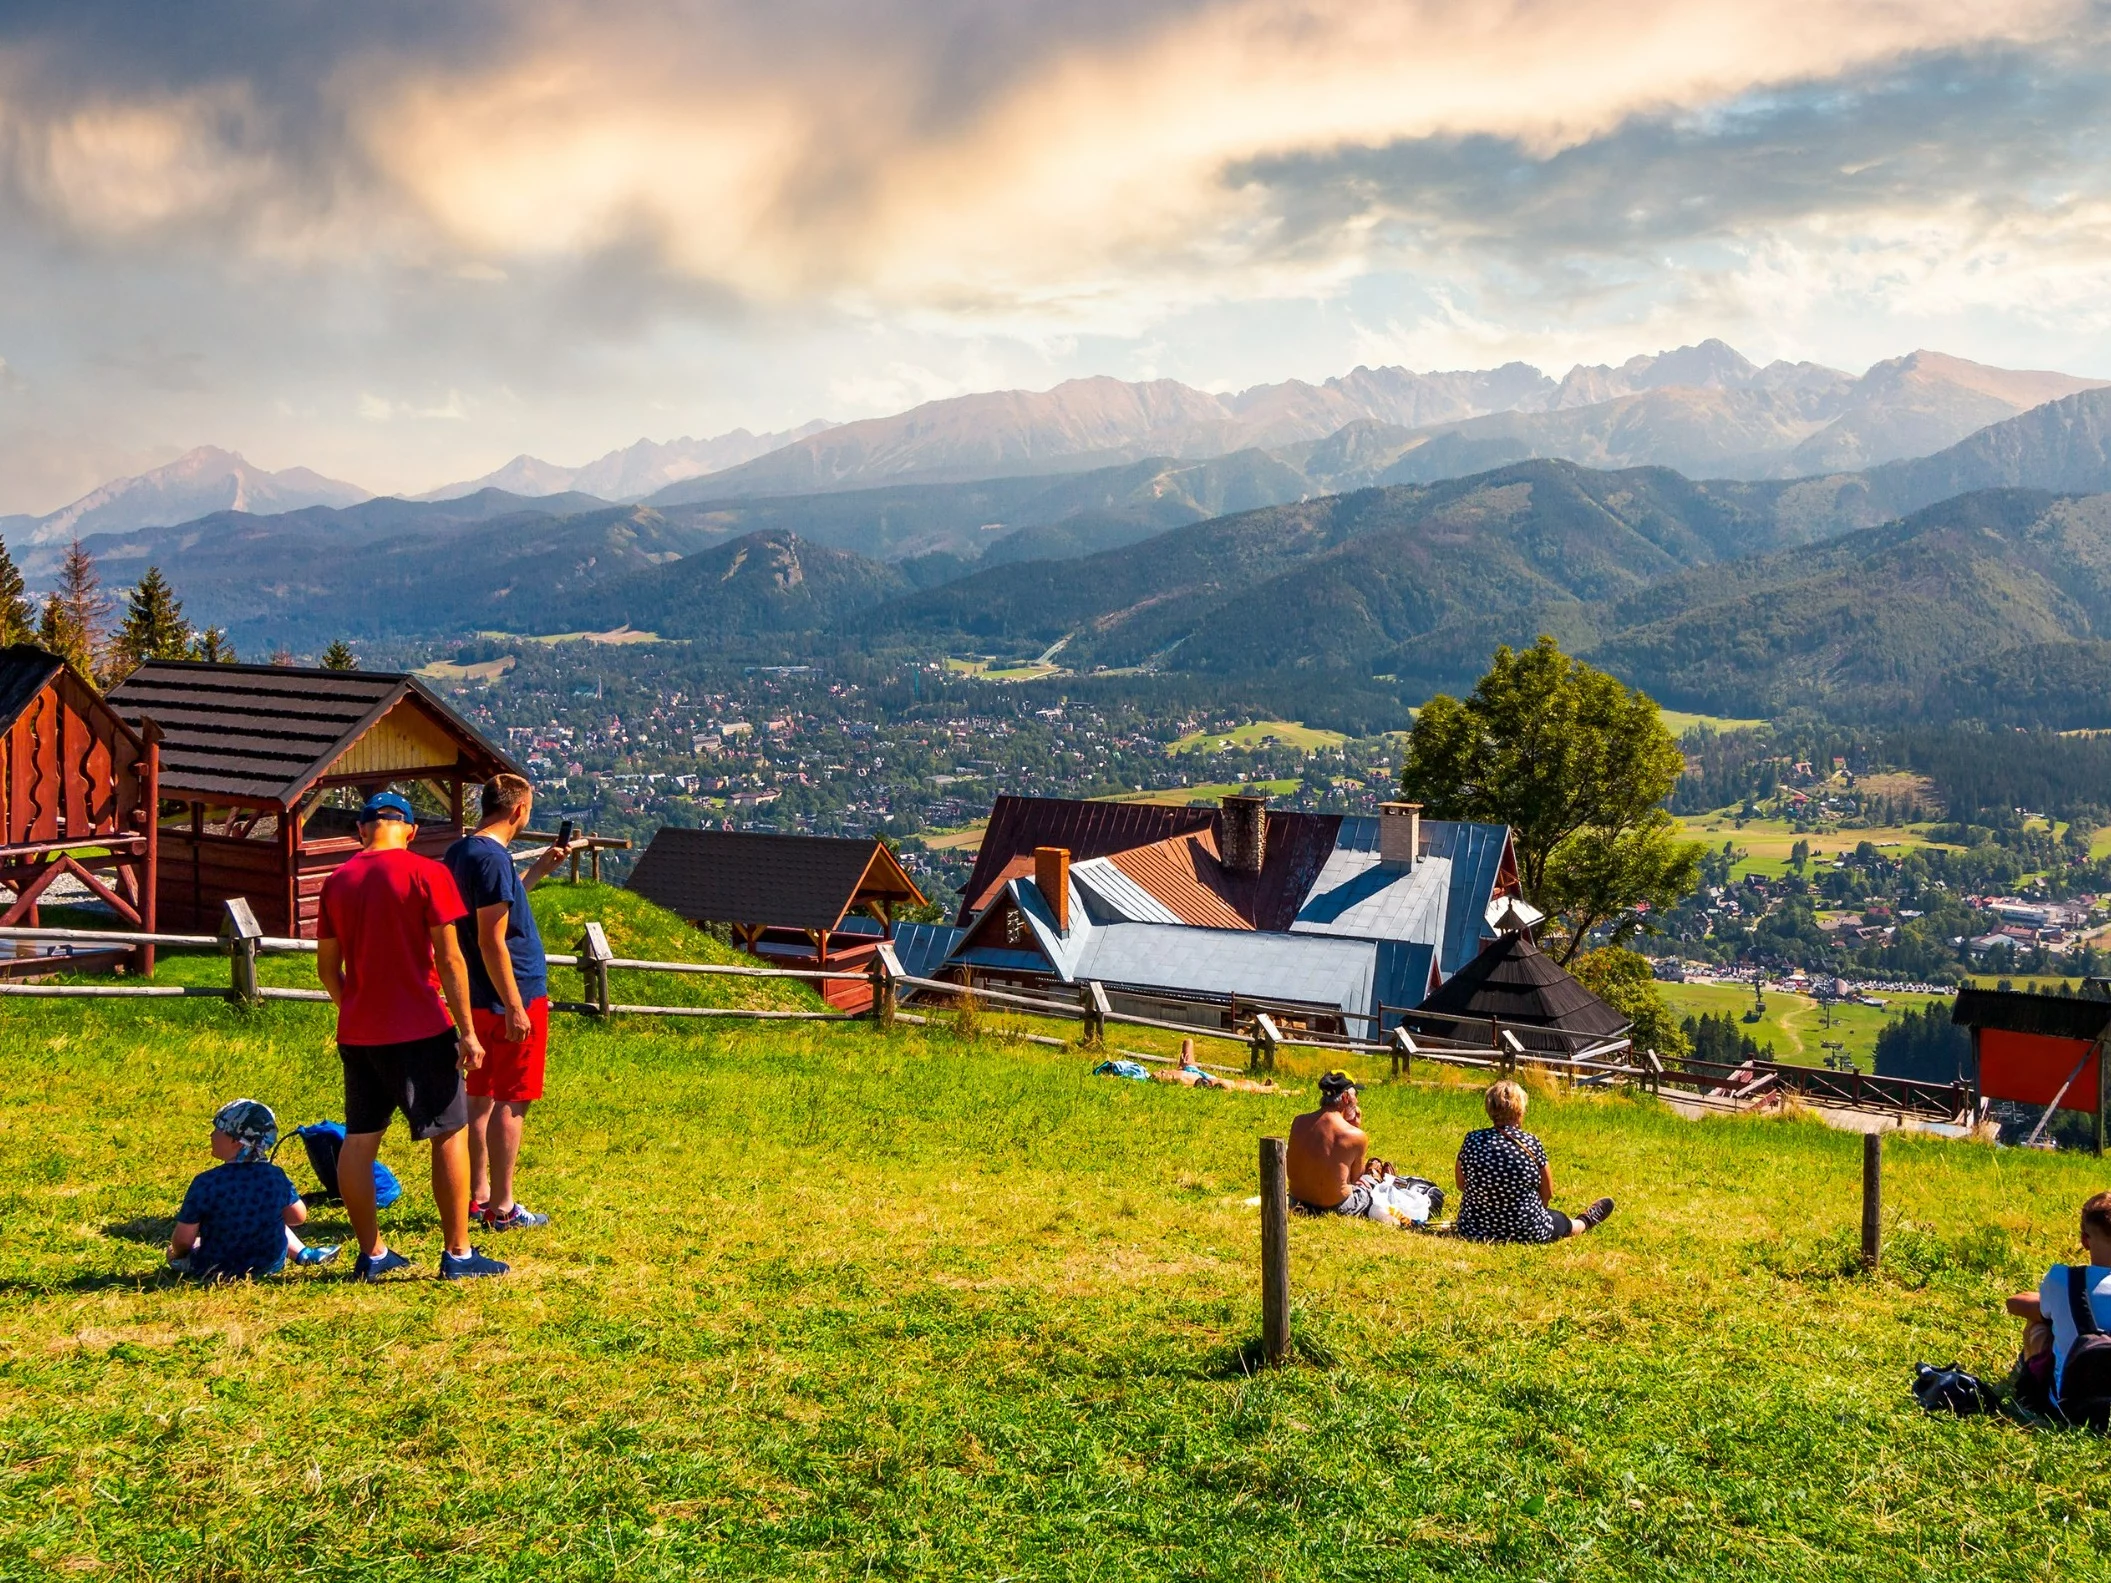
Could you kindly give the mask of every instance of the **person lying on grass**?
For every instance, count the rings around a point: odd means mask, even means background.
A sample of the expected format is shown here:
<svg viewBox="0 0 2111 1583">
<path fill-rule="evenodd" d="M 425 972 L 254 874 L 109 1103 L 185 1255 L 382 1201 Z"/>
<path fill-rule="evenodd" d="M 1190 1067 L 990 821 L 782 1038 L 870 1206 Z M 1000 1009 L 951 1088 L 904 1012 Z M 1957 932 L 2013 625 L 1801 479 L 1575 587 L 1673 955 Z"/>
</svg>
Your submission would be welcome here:
<svg viewBox="0 0 2111 1583">
<path fill-rule="evenodd" d="M 1155 1080 L 1190 1087 L 1214 1088 L 1261 1093 L 1280 1093 L 1273 1080 L 1254 1081 L 1229 1077 L 1204 1071 L 1196 1062 L 1194 1039 L 1183 1037 L 1177 1064 L 1168 1070 L 1152 1073 Z"/>
<path fill-rule="evenodd" d="M 305 1248 L 292 1228 L 306 1222 L 307 1209 L 286 1173 L 268 1159 L 277 1139 L 276 1118 L 270 1108 L 254 1100 L 236 1099 L 216 1112 L 210 1148 L 221 1164 L 194 1177 L 180 1207 L 166 1258 L 175 1272 L 207 1279 L 235 1279 L 276 1274 L 289 1256 L 304 1264 L 320 1264 L 337 1255 L 337 1246 Z"/>
<path fill-rule="evenodd" d="M 2049 1270 L 2037 1292 L 2017 1294 L 2006 1300 L 2007 1311 L 2025 1321 L 2023 1345 L 2012 1379 L 2019 1401 L 2034 1412 L 2050 1412 L 2062 1398 L 2066 1362 L 2079 1334 L 2069 1288 L 2069 1266 L 2055 1264 Z M 2111 1331 L 2111 1191 L 2088 1198 L 2081 1210 L 2080 1241 L 2086 1260 L 2083 1277 L 2089 1310 L 2097 1325 Z"/>
<path fill-rule="evenodd" d="M 1560 1240 L 1592 1230 L 1613 1212 L 1614 1202 L 1609 1196 L 1596 1200 L 1577 1218 L 1551 1208 L 1553 1184 L 1546 1151 L 1538 1139 L 1521 1128 L 1528 1101 L 1523 1087 L 1508 1079 L 1492 1085 L 1484 1094 L 1484 1106 L 1493 1125 L 1467 1134 L 1455 1165 L 1455 1179 L 1462 1195 L 1454 1234 L 1473 1241 L 1543 1243 Z"/>
<path fill-rule="evenodd" d="M 1316 1111 L 1296 1117 L 1291 1124 L 1287 1149 L 1288 1190 L 1293 1210 L 1303 1213 L 1366 1217 L 1372 1205 L 1372 1175 L 1380 1179 L 1391 1171 L 1385 1162 L 1367 1160 L 1369 1138 L 1360 1128 L 1361 1114 L 1354 1081 L 1346 1072 L 1335 1070 L 1320 1078 L 1320 1105 Z"/>
</svg>

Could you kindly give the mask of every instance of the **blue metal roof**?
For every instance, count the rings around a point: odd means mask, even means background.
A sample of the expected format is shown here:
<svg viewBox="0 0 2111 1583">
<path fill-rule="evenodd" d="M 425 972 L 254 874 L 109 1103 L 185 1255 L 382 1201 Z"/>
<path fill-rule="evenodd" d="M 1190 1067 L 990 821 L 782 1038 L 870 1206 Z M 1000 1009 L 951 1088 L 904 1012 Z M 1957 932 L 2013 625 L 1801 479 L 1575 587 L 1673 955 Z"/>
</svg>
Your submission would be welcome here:
<svg viewBox="0 0 2111 1583">
<path fill-rule="evenodd" d="M 1411 1008 L 1419 1005 L 1429 994 L 1435 947 L 1427 942 L 1387 940 L 1377 943 L 1371 1014 L 1385 1019 L 1380 1006 Z M 1382 1021 L 1377 1031 L 1383 1032 L 1398 1024 L 1400 1018 L 1395 1015 Z"/>
<path fill-rule="evenodd" d="M 1478 955 L 1484 940 L 1493 936 L 1485 921 L 1509 837 L 1508 826 L 1450 821 L 1425 821 L 1430 855 L 1450 858 L 1451 876 L 1439 962 L 1441 974 L 1448 978 Z"/>
<path fill-rule="evenodd" d="M 913 977 L 931 978 L 958 943 L 965 931 L 949 925 L 918 923 L 900 923 L 895 926 L 894 948 L 904 972 Z"/>
</svg>

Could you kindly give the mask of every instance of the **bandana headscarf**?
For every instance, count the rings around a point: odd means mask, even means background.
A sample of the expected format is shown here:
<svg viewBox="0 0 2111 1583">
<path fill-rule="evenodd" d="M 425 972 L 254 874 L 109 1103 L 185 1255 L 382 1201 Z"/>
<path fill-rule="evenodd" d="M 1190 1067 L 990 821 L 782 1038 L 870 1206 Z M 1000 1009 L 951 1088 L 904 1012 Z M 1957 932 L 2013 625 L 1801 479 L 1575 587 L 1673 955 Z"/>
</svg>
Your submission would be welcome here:
<svg viewBox="0 0 2111 1583">
<path fill-rule="evenodd" d="M 235 1139 L 243 1146 L 236 1160 L 245 1161 L 266 1158 L 276 1145 L 278 1132 L 275 1115 L 269 1107 L 255 1100 L 239 1098 L 223 1106 L 214 1116 L 214 1129 Z"/>
</svg>

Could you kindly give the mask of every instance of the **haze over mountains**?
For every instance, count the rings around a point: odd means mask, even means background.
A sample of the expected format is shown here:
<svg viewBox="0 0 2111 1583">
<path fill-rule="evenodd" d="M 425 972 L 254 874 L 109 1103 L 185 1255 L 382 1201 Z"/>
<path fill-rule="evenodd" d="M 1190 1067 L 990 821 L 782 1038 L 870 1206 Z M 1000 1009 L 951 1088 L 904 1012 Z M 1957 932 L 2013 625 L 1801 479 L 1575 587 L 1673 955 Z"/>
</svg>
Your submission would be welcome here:
<svg viewBox="0 0 2111 1583">
<path fill-rule="evenodd" d="M 579 467 L 558 466 L 524 454 L 479 479 L 446 485 L 414 498 L 422 500 L 452 500 L 490 487 L 527 497 L 579 491 L 614 503 L 642 498 L 682 480 L 728 469 L 831 427 L 827 420 L 815 420 L 792 430 L 758 435 L 741 428 L 703 440 L 684 437 L 664 443 L 643 439 Z"/>
<path fill-rule="evenodd" d="M 237 453 L 201 445 L 168 464 L 138 476 L 110 482 L 54 512 L 42 516 L 24 515 L 0 517 L 0 534 L 13 546 L 62 544 L 76 537 L 186 522 L 223 509 L 263 515 L 316 506 L 344 507 L 372 498 L 371 491 L 297 467 L 275 472 L 255 468 Z"/>
</svg>

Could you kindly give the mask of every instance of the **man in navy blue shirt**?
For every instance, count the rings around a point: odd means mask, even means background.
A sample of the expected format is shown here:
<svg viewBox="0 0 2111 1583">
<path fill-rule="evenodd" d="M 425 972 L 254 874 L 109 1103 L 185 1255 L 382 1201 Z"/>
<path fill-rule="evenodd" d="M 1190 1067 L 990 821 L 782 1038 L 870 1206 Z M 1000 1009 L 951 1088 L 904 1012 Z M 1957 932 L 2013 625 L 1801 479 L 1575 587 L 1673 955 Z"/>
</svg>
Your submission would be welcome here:
<svg viewBox="0 0 2111 1583">
<path fill-rule="evenodd" d="M 472 1211 L 494 1232 L 547 1225 L 548 1216 L 527 1210 L 515 1199 L 514 1172 L 528 1105 L 543 1095 L 548 1029 L 547 960 L 526 892 L 569 856 L 569 848 L 553 844 L 522 875 L 515 872 L 509 850 L 530 821 L 533 789 L 524 777 L 502 773 L 481 788 L 481 824 L 449 848 L 442 859 L 453 875 L 468 913 L 457 926 L 468 969 L 475 1031 L 486 1052 L 484 1064 L 467 1074 Z"/>
</svg>

